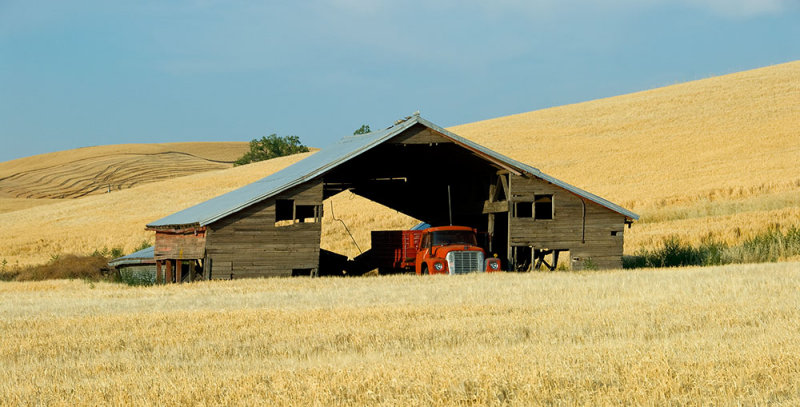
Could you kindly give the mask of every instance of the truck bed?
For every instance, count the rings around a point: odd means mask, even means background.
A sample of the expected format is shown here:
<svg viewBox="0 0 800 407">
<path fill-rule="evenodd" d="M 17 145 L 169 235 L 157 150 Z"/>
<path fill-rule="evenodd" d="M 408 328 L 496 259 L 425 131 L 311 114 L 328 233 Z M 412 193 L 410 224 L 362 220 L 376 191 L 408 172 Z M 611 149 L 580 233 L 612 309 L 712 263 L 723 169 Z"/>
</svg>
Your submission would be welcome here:
<svg viewBox="0 0 800 407">
<path fill-rule="evenodd" d="M 423 232 L 422 230 L 389 230 L 385 231 L 371 231 L 372 251 L 373 259 L 378 267 L 399 269 L 404 268 L 413 268 L 414 266 L 418 245 Z"/>
</svg>

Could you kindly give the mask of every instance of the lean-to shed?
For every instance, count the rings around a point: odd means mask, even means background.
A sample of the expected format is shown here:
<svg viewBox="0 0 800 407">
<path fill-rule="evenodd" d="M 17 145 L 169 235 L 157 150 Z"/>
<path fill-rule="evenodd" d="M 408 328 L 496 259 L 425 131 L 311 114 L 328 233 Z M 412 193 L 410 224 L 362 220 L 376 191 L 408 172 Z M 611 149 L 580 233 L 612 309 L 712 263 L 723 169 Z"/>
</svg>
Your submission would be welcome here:
<svg viewBox="0 0 800 407">
<path fill-rule="evenodd" d="M 107 264 L 115 268 L 120 278 L 124 281 L 135 283 L 147 284 L 155 282 L 156 274 L 156 262 L 154 258 L 154 249 L 153 246 L 137 251 L 128 255 L 113 259 Z"/>
<path fill-rule="evenodd" d="M 569 251 L 573 269 L 585 267 L 612 268 L 621 266 L 624 226 L 638 219 L 638 215 L 602 198 L 547 175 L 537 169 L 476 144 L 415 115 L 386 129 L 361 135 L 347 136 L 307 158 L 253 183 L 148 224 L 147 228 L 156 232 L 155 259 L 169 281 L 181 281 L 201 275 L 205 278 L 234 278 L 317 274 L 320 269 L 320 247 L 322 204 L 326 198 L 347 190 L 433 225 L 453 224 L 475 227 L 485 236 L 487 249 L 499 256 L 508 270 L 528 269 L 544 262 L 546 253 L 556 260 L 559 253 Z"/>
</svg>

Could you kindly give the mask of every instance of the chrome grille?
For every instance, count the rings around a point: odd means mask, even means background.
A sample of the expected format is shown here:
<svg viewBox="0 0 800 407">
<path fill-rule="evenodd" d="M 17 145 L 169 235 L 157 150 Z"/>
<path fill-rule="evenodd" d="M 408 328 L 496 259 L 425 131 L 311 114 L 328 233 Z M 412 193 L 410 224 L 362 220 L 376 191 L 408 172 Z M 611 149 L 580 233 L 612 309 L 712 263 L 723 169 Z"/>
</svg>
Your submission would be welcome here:
<svg viewBox="0 0 800 407">
<path fill-rule="evenodd" d="M 478 271 L 483 271 L 484 260 L 483 255 L 480 251 L 452 251 L 446 255 L 446 261 L 447 261 L 450 274 L 460 274 Z"/>
</svg>

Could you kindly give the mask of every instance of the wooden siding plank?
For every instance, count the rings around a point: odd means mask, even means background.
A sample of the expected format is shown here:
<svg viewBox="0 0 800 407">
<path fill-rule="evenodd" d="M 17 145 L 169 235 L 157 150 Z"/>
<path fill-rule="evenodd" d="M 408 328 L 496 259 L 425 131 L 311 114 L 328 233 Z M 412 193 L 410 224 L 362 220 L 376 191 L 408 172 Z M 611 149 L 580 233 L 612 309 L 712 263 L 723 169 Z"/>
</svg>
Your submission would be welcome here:
<svg viewBox="0 0 800 407">
<path fill-rule="evenodd" d="M 572 257 L 590 257 L 600 259 L 596 263 L 599 268 L 608 268 L 621 266 L 621 261 L 624 238 L 624 216 L 610 210 L 590 201 L 585 201 L 581 198 L 559 187 L 539 179 L 510 175 L 509 186 L 513 193 L 509 198 L 511 202 L 532 202 L 535 195 L 553 195 L 553 220 L 539 220 L 532 218 L 524 218 L 510 217 L 509 240 L 510 245 L 515 247 L 528 246 L 536 248 L 559 249 L 569 250 Z M 586 211 L 584 224 L 584 204 Z M 616 236 L 612 235 L 612 231 L 617 232 Z"/>
<path fill-rule="evenodd" d="M 223 219 L 210 225 L 206 246 L 207 255 L 211 260 L 211 279 L 229 279 L 232 273 L 234 279 L 243 278 L 277 276 L 290 276 L 293 269 L 318 269 L 321 231 L 321 223 L 297 223 L 285 226 L 275 226 L 275 200 L 280 199 L 293 199 L 296 205 L 305 205 L 316 206 L 322 204 L 323 186 L 321 181 L 315 180 L 298 186 Z"/>
</svg>

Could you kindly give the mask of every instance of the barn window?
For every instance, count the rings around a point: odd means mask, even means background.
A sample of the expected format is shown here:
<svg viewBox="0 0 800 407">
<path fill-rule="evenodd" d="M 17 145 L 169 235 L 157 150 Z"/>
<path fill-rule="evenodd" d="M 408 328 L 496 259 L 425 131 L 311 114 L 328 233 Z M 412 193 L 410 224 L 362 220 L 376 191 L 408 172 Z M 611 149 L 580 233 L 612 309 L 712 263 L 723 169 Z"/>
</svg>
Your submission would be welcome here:
<svg viewBox="0 0 800 407">
<path fill-rule="evenodd" d="M 533 218 L 533 203 L 529 201 L 525 202 L 515 202 L 514 216 L 518 218 Z"/>
<path fill-rule="evenodd" d="M 304 205 L 296 204 L 294 200 L 286 199 L 277 199 L 275 209 L 275 227 L 288 226 L 297 223 L 316 223 L 321 222 L 322 210 L 320 205 Z"/>
<path fill-rule="evenodd" d="M 296 205 L 296 221 L 300 223 L 314 223 L 318 222 L 318 211 L 321 207 L 318 205 Z"/>
<path fill-rule="evenodd" d="M 534 219 L 541 220 L 553 220 L 553 194 L 548 194 L 546 195 L 535 195 L 534 200 Z"/>
</svg>

